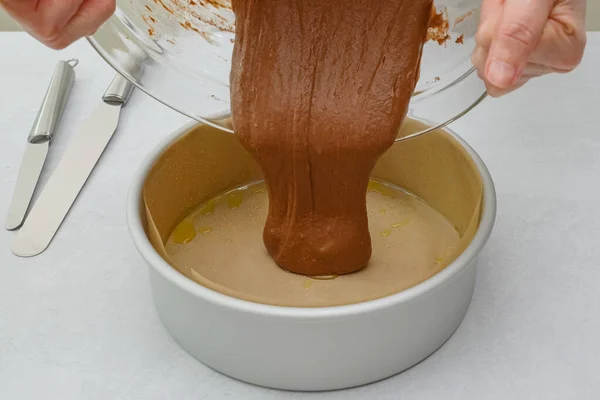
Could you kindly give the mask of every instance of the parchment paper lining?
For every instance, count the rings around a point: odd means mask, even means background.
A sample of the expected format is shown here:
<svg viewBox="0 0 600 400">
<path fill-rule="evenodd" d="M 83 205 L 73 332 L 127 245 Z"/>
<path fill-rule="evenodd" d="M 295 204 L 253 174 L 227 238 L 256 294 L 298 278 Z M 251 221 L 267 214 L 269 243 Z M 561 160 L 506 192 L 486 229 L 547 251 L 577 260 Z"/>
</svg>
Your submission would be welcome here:
<svg viewBox="0 0 600 400">
<path fill-rule="evenodd" d="M 147 234 L 154 248 L 170 265 L 189 278 L 204 286 L 227 295 L 255 302 L 288 306 L 318 306 L 339 305 L 341 300 L 331 299 L 310 301 L 306 294 L 296 304 L 289 298 L 282 302 L 235 290 L 207 279 L 195 272 L 177 265 L 166 252 L 165 243 L 176 226 L 201 204 L 215 196 L 228 190 L 261 180 L 261 173 L 254 161 L 241 145 L 235 136 L 204 125 L 197 125 L 168 147 L 159 158 L 146 178 L 143 190 L 144 220 Z M 441 130 L 421 137 L 394 145 L 379 161 L 372 173 L 373 177 L 399 186 L 423 199 L 432 207 L 439 212 L 454 226 L 460 237 L 454 253 L 448 256 L 439 270 L 453 261 L 470 243 L 478 228 L 482 200 L 483 184 L 476 167 L 465 150 L 448 134 Z M 420 122 L 407 120 L 400 137 L 424 128 Z M 385 296 L 392 293 L 373 294 L 371 290 L 366 298 L 357 293 L 356 301 L 344 297 L 344 302 L 349 303 Z M 328 283 L 324 281 L 317 283 L 322 287 Z"/>
</svg>

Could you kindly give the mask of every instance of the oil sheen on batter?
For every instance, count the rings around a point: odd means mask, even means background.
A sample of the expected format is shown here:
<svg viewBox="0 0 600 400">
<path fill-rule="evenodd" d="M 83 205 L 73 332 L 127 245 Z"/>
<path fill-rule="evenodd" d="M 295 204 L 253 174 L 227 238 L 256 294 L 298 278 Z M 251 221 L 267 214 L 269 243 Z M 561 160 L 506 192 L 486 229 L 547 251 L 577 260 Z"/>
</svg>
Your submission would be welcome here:
<svg viewBox="0 0 600 400">
<path fill-rule="evenodd" d="M 421 55 L 432 11 L 432 0 L 294 0 L 233 0 L 232 4 L 236 17 L 236 32 L 231 77 L 232 116 L 234 128 L 245 146 L 261 167 L 269 190 L 269 210 L 263 232 L 264 244 L 276 263 L 285 270 L 310 276 L 347 274 L 365 268 L 372 254 L 365 199 L 369 175 L 377 160 L 393 143 L 407 111 L 409 101 L 418 80 Z"/>
<path fill-rule="evenodd" d="M 317 307 L 352 304 L 387 296 L 409 288 L 427 279 L 440 271 L 453 261 L 460 238 L 453 226 L 440 214 L 421 200 L 398 189 L 371 180 L 367 195 L 367 213 L 372 237 L 373 255 L 368 268 L 353 274 L 314 278 L 285 272 L 274 263 L 261 242 L 261 232 L 267 216 L 269 199 L 265 185 L 261 183 L 229 192 L 202 205 L 180 223 L 167 240 L 165 249 L 174 266 L 183 274 L 201 284 L 232 296 L 255 302 L 282 306 Z"/>
</svg>

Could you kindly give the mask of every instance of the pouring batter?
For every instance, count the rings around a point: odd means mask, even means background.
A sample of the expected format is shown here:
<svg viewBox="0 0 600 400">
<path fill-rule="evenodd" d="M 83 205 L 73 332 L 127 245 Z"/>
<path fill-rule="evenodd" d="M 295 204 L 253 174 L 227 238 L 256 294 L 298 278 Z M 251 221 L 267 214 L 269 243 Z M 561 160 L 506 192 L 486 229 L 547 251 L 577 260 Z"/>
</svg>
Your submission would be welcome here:
<svg viewBox="0 0 600 400">
<path fill-rule="evenodd" d="M 392 145 L 407 111 L 408 104 L 418 79 L 421 54 L 432 12 L 432 0 L 341 0 L 326 2 L 315 0 L 282 1 L 278 0 L 234 0 L 232 4 L 236 17 L 236 36 L 231 77 L 232 112 L 234 127 L 242 142 L 262 168 L 269 191 L 269 212 L 263 235 L 266 247 L 278 265 L 289 271 L 312 276 L 350 273 L 365 268 L 371 256 L 371 242 L 368 227 L 365 198 L 369 176 L 378 158 Z"/>
</svg>

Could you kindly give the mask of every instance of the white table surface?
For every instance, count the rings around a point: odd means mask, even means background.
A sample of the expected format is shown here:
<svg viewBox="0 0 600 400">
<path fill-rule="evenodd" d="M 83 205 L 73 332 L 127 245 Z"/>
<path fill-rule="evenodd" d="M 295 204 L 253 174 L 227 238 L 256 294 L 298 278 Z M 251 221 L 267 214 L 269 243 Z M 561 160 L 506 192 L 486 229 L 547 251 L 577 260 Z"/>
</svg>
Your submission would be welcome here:
<svg viewBox="0 0 600 400">
<path fill-rule="evenodd" d="M 14 233 L 0 230 L 0 399 L 290 399 L 503 399 L 599 399 L 600 393 L 600 131 L 597 123 L 600 118 L 600 34 L 591 34 L 584 63 L 574 74 L 540 79 L 517 93 L 499 100 L 488 100 L 453 126 L 485 160 L 498 187 L 498 214 L 496 228 L 481 256 L 474 299 L 463 324 L 445 346 L 418 366 L 385 381 L 346 391 L 323 393 L 294 393 L 263 389 L 232 380 L 202 365 L 179 347 L 161 325 L 152 302 L 145 264 L 130 241 L 125 220 L 125 197 L 131 177 L 144 156 L 163 137 L 188 120 L 140 92 L 135 92 L 123 113 L 119 129 L 49 249 L 37 258 L 23 259 L 13 256 L 9 249 Z M 61 127 L 53 143 L 41 183 L 45 182 L 82 120 L 94 110 L 113 73 L 87 43 L 82 41 L 61 52 L 50 51 L 22 33 L 1 33 L 0 38 L 0 212 L 3 221 L 8 207 L 29 131 L 57 59 L 80 58 L 75 86 Z"/>
</svg>

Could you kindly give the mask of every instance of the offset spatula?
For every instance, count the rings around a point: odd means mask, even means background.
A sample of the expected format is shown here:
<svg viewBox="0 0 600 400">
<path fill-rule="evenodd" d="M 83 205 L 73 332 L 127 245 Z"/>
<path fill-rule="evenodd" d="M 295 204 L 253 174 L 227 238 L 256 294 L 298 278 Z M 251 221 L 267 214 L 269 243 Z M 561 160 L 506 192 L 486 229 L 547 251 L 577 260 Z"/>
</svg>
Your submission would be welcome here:
<svg viewBox="0 0 600 400">
<path fill-rule="evenodd" d="M 16 237 L 11 249 L 15 255 L 26 257 L 34 256 L 42 252 L 47 248 L 110 140 L 117 127 L 122 106 L 125 105 L 134 87 L 124 78 L 117 74 L 102 98 L 103 102 L 84 122 L 69 146 L 32 209 L 27 219 Z"/>
<path fill-rule="evenodd" d="M 23 157 L 19 173 L 5 224 L 6 229 L 11 230 L 17 229 L 22 224 L 30 204 L 48 153 L 50 144 L 60 120 L 74 82 L 75 76 L 74 68 L 77 64 L 77 60 L 58 62 L 49 86 L 32 128 L 28 137 L 28 141 L 25 153 Z"/>
</svg>

